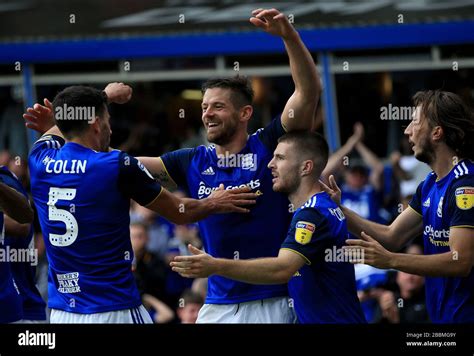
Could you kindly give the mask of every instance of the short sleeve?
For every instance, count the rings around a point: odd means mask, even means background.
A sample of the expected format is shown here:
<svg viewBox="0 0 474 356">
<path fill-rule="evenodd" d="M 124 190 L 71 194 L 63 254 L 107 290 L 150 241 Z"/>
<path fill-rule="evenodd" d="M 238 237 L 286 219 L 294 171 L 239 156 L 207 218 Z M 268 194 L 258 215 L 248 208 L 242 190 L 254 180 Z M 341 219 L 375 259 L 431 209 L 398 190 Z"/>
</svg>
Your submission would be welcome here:
<svg viewBox="0 0 474 356">
<path fill-rule="evenodd" d="M 449 224 L 450 227 L 470 227 L 474 228 L 474 176 L 470 175 L 459 178 L 455 181 L 449 189 L 448 206 L 447 208 L 450 219 Z"/>
<path fill-rule="evenodd" d="M 57 150 L 61 148 L 65 144 L 65 140 L 61 137 L 56 135 L 44 135 L 34 143 L 29 155 L 29 159 L 34 161 L 32 162 L 37 162 L 43 159 L 47 154 L 51 150 Z"/>
<path fill-rule="evenodd" d="M 422 189 L 424 182 L 423 180 L 418 186 L 415 193 L 412 198 L 412 199 L 409 204 L 410 207 L 415 210 L 418 214 L 422 215 L 422 207 L 421 203 L 422 199 Z"/>
<path fill-rule="evenodd" d="M 292 250 L 305 258 L 307 264 L 310 264 L 318 255 L 323 254 L 331 239 L 331 235 L 329 227 L 329 222 L 325 216 L 315 209 L 309 208 L 305 208 L 296 213 L 292 220 L 291 226 L 286 238 L 281 247 L 283 249 Z"/>
<path fill-rule="evenodd" d="M 191 161 L 195 154 L 196 150 L 195 148 L 185 148 L 179 150 L 173 151 L 165 154 L 161 156 L 162 161 L 167 172 L 171 179 L 181 188 L 188 189 L 187 185 L 186 176 Z"/>
<path fill-rule="evenodd" d="M 281 115 L 279 115 L 270 122 L 266 127 L 259 130 L 256 133 L 261 142 L 272 152 L 274 151 L 278 143 L 278 139 L 286 133 L 282 125 L 281 119 Z"/>
<path fill-rule="evenodd" d="M 163 189 L 159 183 L 155 180 L 142 163 L 135 158 L 123 152 L 121 152 L 119 156 L 119 173 L 118 184 L 120 192 L 126 196 L 134 200 L 138 203 L 143 206 L 147 205 L 157 198 Z"/>
</svg>

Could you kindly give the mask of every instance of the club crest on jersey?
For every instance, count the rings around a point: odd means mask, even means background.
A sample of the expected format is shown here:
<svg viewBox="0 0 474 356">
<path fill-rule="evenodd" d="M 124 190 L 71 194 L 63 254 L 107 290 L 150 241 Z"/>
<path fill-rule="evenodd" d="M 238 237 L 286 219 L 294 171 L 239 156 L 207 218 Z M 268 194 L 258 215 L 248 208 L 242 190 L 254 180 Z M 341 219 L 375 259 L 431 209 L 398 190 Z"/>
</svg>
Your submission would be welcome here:
<svg viewBox="0 0 474 356">
<path fill-rule="evenodd" d="M 302 221 L 298 221 L 296 225 L 295 240 L 300 244 L 304 245 L 308 244 L 311 240 L 314 232 L 315 230 L 315 225 L 309 222 Z"/>
<path fill-rule="evenodd" d="M 463 210 L 467 210 L 471 209 L 474 205 L 474 187 L 459 187 L 461 188 L 457 188 L 455 192 L 456 202 L 457 207 Z"/>
</svg>

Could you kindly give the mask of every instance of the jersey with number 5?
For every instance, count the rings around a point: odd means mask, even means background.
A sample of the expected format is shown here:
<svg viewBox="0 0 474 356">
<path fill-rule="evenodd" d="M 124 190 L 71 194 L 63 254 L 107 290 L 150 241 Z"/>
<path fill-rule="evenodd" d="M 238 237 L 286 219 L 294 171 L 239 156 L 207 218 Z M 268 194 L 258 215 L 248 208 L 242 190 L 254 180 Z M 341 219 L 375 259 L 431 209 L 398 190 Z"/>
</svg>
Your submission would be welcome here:
<svg viewBox="0 0 474 356">
<path fill-rule="evenodd" d="M 49 298 L 48 307 L 76 313 L 88 314 L 133 308 L 140 305 L 141 301 L 131 270 L 133 255 L 130 239 L 129 224 L 129 206 L 131 198 L 143 205 L 150 204 L 160 193 L 162 188 L 150 175 L 138 160 L 120 151 L 98 152 L 78 144 L 70 142 L 64 144 L 64 140 L 56 136 L 45 136 L 36 142 L 29 156 L 32 192 L 44 238 L 49 264 L 48 289 Z"/>
</svg>

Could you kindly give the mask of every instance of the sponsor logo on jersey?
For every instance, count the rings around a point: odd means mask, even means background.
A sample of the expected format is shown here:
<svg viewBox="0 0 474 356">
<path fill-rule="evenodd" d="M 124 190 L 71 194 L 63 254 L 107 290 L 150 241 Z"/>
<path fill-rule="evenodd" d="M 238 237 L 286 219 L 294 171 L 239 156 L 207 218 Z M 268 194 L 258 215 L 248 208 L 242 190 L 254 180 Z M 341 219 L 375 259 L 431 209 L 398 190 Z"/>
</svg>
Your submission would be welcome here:
<svg viewBox="0 0 474 356">
<path fill-rule="evenodd" d="M 58 291 L 61 293 L 76 293 L 81 292 L 81 290 L 78 281 L 79 283 L 79 273 L 77 272 L 70 272 L 72 273 L 60 274 L 56 274 L 56 275 L 58 282 Z"/>
<path fill-rule="evenodd" d="M 429 238 L 430 243 L 436 246 L 442 246 L 446 247 L 449 246 L 449 241 L 450 231 L 446 229 L 438 230 L 434 229 L 432 225 L 427 225 L 424 230 L 424 234 Z"/>
<path fill-rule="evenodd" d="M 208 196 L 214 191 L 218 189 L 218 187 L 210 187 L 205 184 L 205 182 L 201 181 L 200 181 L 199 185 L 198 194 L 198 198 L 201 199 Z M 259 179 L 256 180 L 252 180 L 246 183 L 239 185 L 233 185 L 225 186 L 225 189 L 228 190 L 232 189 L 243 188 L 247 186 L 251 189 L 253 190 L 260 187 L 261 184 Z M 263 194 L 262 192 L 259 193 Z"/>
<path fill-rule="evenodd" d="M 314 232 L 315 230 L 315 225 L 309 222 L 301 221 L 300 221 L 296 223 L 295 240 L 297 242 L 300 244 L 304 245 L 308 244 L 311 240 Z"/>
<path fill-rule="evenodd" d="M 471 209 L 474 205 L 474 187 L 461 187 L 456 189 L 455 193 L 456 203 L 457 207 L 463 210 L 467 210 Z"/>
</svg>

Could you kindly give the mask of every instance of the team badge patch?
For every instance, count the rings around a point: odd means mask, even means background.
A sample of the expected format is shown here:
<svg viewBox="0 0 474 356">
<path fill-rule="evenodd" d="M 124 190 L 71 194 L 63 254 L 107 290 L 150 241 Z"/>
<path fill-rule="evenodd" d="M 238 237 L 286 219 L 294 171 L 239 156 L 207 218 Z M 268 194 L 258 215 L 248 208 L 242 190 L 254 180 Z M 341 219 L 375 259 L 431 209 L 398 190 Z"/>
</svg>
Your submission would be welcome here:
<svg viewBox="0 0 474 356">
<path fill-rule="evenodd" d="M 455 193 L 456 203 L 457 207 L 463 210 L 467 210 L 471 209 L 474 205 L 474 187 L 461 187 L 456 189 Z"/>
<path fill-rule="evenodd" d="M 303 221 L 299 221 L 296 225 L 295 240 L 300 244 L 305 245 L 309 243 L 315 230 L 315 225 L 311 223 Z"/>
</svg>

